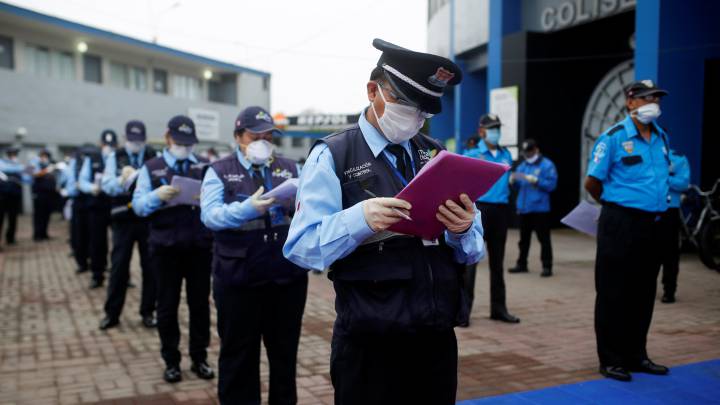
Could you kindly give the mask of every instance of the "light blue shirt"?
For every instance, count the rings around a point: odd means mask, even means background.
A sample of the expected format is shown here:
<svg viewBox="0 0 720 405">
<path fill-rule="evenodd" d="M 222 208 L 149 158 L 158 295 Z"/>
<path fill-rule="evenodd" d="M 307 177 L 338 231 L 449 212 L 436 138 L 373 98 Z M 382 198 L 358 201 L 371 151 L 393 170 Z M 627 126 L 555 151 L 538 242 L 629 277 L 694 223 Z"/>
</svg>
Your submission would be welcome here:
<svg viewBox="0 0 720 405">
<path fill-rule="evenodd" d="M 137 178 L 135 188 L 132 199 L 132 207 L 135 213 L 141 217 L 146 217 L 150 215 L 163 205 L 164 203 L 153 190 L 150 175 L 146 165 L 143 165 Z M 162 153 L 162 157 L 165 161 L 168 167 L 173 168 L 177 160 L 166 148 Z M 193 163 L 197 163 L 198 161 L 194 154 L 190 154 L 188 160 Z"/>
<path fill-rule="evenodd" d="M 205 226 L 214 231 L 239 228 L 247 222 L 260 216 L 260 214 L 252 204 L 249 198 L 241 202 L 237 201 L 228 204 L 224 203 L 224 186 L 222 181 L 211 166 L 207 171 L 202 183 L 200 203 L 201 205 L 201 219 Z M 251 164 L 237 148 L 236 155 L 241 165 L 253 176 L 254 172 L 251 169 Z"/>
<path fill-rule="evenodd" d="M 67 192 L 68 197 L 75 198 L 78 194 L 76 174 L 77 160 L 76 158 L 72 158 L 69 162 L 65 171 L 65 180 L 64 187 Z"/>
<path fill-rule="evenodd" d="M 626 207 L 652 212 L 663 212 L 667 210 L 669 194 L 669 173 L 667 136 L 661 128 L 653 122 L 650 141 L 646 141 L 640 134 L 629 114 L 626 118 L 602 134 L 595 143 L 588 167 L 588 174 L 603 183 L 602 200 Z"/>
<path fill-rule="evenodd" d="M 512 157 L 509 151 L 505 148 L 498 147 L 493 153 L 487 146 L 485 140 L 481 140 L 476 147 L 462 153 L 466 156 L 477 158 L 492 162 L 505 164 L 509 166 L 512 165 Z M 508 204 L 510 194 L 509 183 L 509 178 L 510 172 L 508 171 L 501 177 L 497 181 L 486 193 L 478 198 L 477 202 L 500 204 Z"/>
<path fill-rule="evenodd" d="M 671 164 L 670 168 L 669 185 L 669 190 L 670 198 L 669 207 L 674 208 L 680 207 L 681 203 L 681 194 L 688 190 L 690 182 L 690 168 L 689 163 L 685 155 L 680 154 L 673 150 L 670 150 L 670 160 Z"/>
<path fill-rule="evenodd" d="M 297 210 L 291 224 L 287 240 L 283 248 L 283 253 L 286 258 L 303 268 L 319 270 L 324 270 L 337 260 L 349 255 L 364 241 L 374 233 L 365 220 L 361 202 L 343 210 L 341 186 L 336 174 L 332 155 L 326 144 L 318 144 L 311 152 L 304 166 L 300 179 L 297 197 Z M 483 231 L 479 211 L 470 229 L 465 234 L 455 234 L 445 231 L 446 242 L 454 251 L 455 260 L 461 263 L 475 263 L 484 257 Z M 366 120 L 363 112 L 360 116 L 358 123 L 363 136 L 374 156 L 384 153 L 393 166 L 396 159 L 384 149 L 390 142 Z M 409 141 L 402 144 L 412 159 Z"/>
<path fill-rule="evenodd" d="M 92 194 L 95 184 L 95 180 L 92 175 L 92 161 L 90 157 L 86 156 L 83 159 L 83 163 L 79 172 L 77 182 L 77 186 L 80 192 L 87 194 Z M 103 161 L 106 161 L 106 156 L 102 156 Z"/>
<path fill-rule="evenodd" d="M 22 183 L 28 184 L 32 183 L 32 177 L 25 171 L 26 167 L 24 164 L 18 163 L 13 162 L 8 159 L 0 159 L 0 172 L 7 174 L 5 175 L 11 174 L 20 175 Z"/>
<path fill-rule="evenodd" d="M 116 152 L 114 151 L 110 153 L 105 161 L 105 166 L 101 183 L 101 187 L 103 192 L 111 196 L 117 196 L 125 192 L 124 188 L 120 183 L 117 173 L 117 161 Z M 135 155 L 139 162 L 143 162 L 146 148 L 142 148 L 140 152 Z M 126 153 L 130 156 L 134 155 L 126 148 Z"/>
</svg>

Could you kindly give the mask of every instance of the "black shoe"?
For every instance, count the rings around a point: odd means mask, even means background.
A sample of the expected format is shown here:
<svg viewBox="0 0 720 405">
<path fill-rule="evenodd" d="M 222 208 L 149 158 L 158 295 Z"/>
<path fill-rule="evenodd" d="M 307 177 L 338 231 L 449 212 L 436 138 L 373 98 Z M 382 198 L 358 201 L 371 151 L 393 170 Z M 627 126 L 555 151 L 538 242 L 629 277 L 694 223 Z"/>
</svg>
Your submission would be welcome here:
<svg viewBox="0 0 720 405">
<path fill-rule="evenodd" d="M 166 382 L 171 383 L 176 383 L 182 381 L 182 374 L 179 366 L 168 366 L 165 370 L 163 374 L 163 378 Z"/>
<path fill-rule="evenodd" d="M 107 316 L 101 320 L 99 327 L 100 330 L 105 330 L 110 329 L 119 325 L 119 320 L 116 318 L 112 318 Z"/>
<path fill-rule="evenodd" d="M 459 327 L 464 328 L 468 328 L 470 324 L 469 321 L 464 321 L 466 322 L 463 322 L 457 325 Z"/>
<path fill-rule="evenodd" d="M 632 380 L 632 377 L 629 371 L 623 367 L 617 366 L 600 366 L 599 373 L 608 378 L 614 379 L 620 381 L 628 382 Z"/>
<path fill-rule="evenodd" d="M 103 285 L 103 281 L 92 279 L 89 286 L 90 289 L 94 289 L 101 288 Z"/>
<path fill-rule="evenodd" d="M 136 285 L 130 281 L 128 281 L 127 286 L 129 288 L 136 288 Z"/>
<path fill-rule="evenodd" d="M 553 275 L 552 270 L 551 268 L 543 268 L 543 270 L 541 274 L 541 277 L 550 277 Z"/>
<path fill-rule="evenodd" d="M 89 271 L 89 269 L 85 268 L 80 268 L 76 270 L 76 273 L 79 274 L 85 273 Z"/>
<path fill-rule="evenodd" d="M 8 240 L 6 243 L 6 245 L 10 246 L 12 245 L 16 245 L 17 243 L 17 241 L 15 240 Z"/>
<path fill-rule="evenodd" d="M 665 293 L 661 299 L 661 302 L 664 303 L 674 303 L 676 302 L 674 294 L 671 294 Z"/>
<path fill-rule="evenodd" d="M 512 315 L 508 312 L 506 311 L 502 311 L 504 312 L 500 312 L 492 313 L 490 317 L 493 320 L 495 320 L 508 323 L 519 323 L 520 319 Z"/>
<path fill-rule="evenodd" d="M 516 266 L 516 267 L 511 268 L 507 271 L 510 273 L 528 273 L 529 271 L 527 267 L 520 266 Z"/>
<path fill-rule="evenodd" d="M 666 375 L 670 372 L 668 367 L 656 364 L 648 359 L 644 359 L 640 364 L 635 366 L 631 368 L 631 371 L 656 375 Z"/>
<path fill-rule="evenodd" d="M 149 328 L 156 328 L 157 326 L 157 322 L 156 318 L 152 315 L 142 316 L 142 323 L 144 327 Z"/>
<path fill-rule="evenodd" d="M 195 373 L 199 378 L 209 380 L 215 377 L 213 369 L 208 365 L 206 361 L 200 362 L 194 362 L 191 367 L 191 371 Z"/>
</svg>

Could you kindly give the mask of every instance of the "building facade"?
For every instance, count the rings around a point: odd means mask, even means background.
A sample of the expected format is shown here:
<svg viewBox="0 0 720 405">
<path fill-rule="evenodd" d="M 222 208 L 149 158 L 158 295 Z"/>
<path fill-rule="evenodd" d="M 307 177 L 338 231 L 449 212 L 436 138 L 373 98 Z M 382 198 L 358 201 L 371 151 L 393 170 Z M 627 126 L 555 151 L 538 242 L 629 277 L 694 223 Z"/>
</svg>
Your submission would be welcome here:
<svg viewBox="0 0 720 405">
<path fill-rule="evenodd" d="M 146 123 L 149 142 L 162 143 L 167 122 L 173 115 L 186 114 L 195 120 L 202 147 L 231 144 L 235 118 L 242 108 L 252 105 L 270 107 L 270 74 L 139 40 L 0 2 L 0 131 L 0 148 L 13 144 L 29 152 L 44 146 L 58 154 L 68 153 L 76 146 L 86 142 L 97 143 L 102 129 L 111 128 L 122 136 L 127 120 L 140 119 Z"/>
<path fill-rule="evenodd" d="M 566 213 L 585 195 L 581 186 L 590 149 L 599 134 L 625 115 L 623 87 L 634 80 L 651 79 L 670 92 L 661 105 L 663 114 L 659 121 L 669 132 L 671 147 L 686 155 L 691 163 L 693 183 L 707 186 L 720 177 L 720 165 L 714 164 L 711 154 L 719 148 L 718 125 L 711 112 L 720 110 L 716 95 L 720 89 L 720 27 L 717 23 L 720 12 L 720 2 L 657 0 L 455 0 L 455 55 L 449 55 L 450 23 L 450 0 L 428 0 L 428 50 L 456 59 L 463 69 L 465 77 L 460 87 L 460 133 L 464 139 L 475 133 L 478 117 L 485 112 L 516 112 L 509 133 L 503 128 L 503 142 L 512 149 L 526 138 L 537 139 L 544 153 L 556 162 L 560 176 L 558 187 L 552 198 L 555 219 Z M 430 121 L 431 134 L 441 139 L 451 139 L 454 129 L 454 96 L 452 90 L 443 101 L 443 113 Z M 495 94 L 513 95 L 515 108 L 508 109 L 507 104 L 495 103 Z"/>
</svg>

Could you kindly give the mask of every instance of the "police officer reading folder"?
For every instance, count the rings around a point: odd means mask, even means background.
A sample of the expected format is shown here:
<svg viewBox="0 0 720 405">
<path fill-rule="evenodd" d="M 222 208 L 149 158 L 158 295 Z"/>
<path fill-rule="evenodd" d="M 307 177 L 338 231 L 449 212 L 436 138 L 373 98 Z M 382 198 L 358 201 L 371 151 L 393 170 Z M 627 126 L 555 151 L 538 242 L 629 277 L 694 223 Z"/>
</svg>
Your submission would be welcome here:
<svg viewBox="0 0 720 405">
<path fill-rule="evenodd" d="M 283 257 L 282 247 L 286 239 L 294 203 L 259 198 L 264 191 L 273 189 L 288 179 L 298 177 L 297 162 L 273 155 L 272 135 L 278 133 L 271 116 L 261 107 L 248 107 L 240 113 L 235 122 L 234 138 L 238 146 L 236 152 L 213 163 L 205 175 L 201 193 L 202 220 L 214 233 L 213 272 L 213 290 L 218 316 L 218 332 L 221 340 L 218 393 L 221 404 L 260 404 L 260 341 L 264 341 L 269 362 L 269 404 L 292 404 L 297 402 L 296 383 L 296 360 L 308 283 L 307 272 Z"/>
<path fill-rule="evenodd" d="M 141 169 L 133 195 L 132 206 L 136 214 L 142 217 L 149 217 L 149 249 L 156 274 L 157 290 L 157 325 L 161 343 L 161 354 L 167 366 L 163 376 L 167 382 L 179 382 L 182 378 L 180 367 L 181 355 L 179 349 L 180 333 L 178 321 L 178 308 L 181 296 L 182 283 L 185 278 L 187 303 L 189 309 L 190 327 L 189 353 L 192 361 L 191 370 L 199 377 L 205 379 L 214 378 L 214 373 L 207 363 L 207 350 L 210 340 L 210 310 L 209 305 L 211 249 L 212 238 L 210 232 L 201 222 L 199 209 L 192 205 L 180 205 L 168 206 L 167 202 L 179 194 L 180 190 L 170 185 L 174 175 L 201 180 L 207 161 L 192 154 L 192 146 L 198 142 L 193 121 L 188 117 L 180 115 L 170 119 L 165 139 L 168 146 L 161 155 L 147 161 Z"/>
<path fill-rule="evenodd" d="M 464 321 L 468 313 L 462 290 L 462 275 L 465 263 L 476 263 L 483 255 L 482 226 L 472 201 L 465 195 L 458 196 L 460 204 L 450 201 L 437 208 L 437 218 L 448 228 L 441 239 L 432 241 L 386 232 L 387 227 L 401 220 L 411 207 L 408 202 L 393 198 L 430 159 L 434 152 L 444 149 L 440 143 L 418 132 L 426 118 L 441 111 L 441 98 L 445 86 L 460 83 L 461 71 L 454 63 L 442 57 L 413 51 L 376 39 L 372 44 L 383 52 L 366 86 L 370 107 L 364 110 L 357 125 L 324 138 L 313 147 L 301 174 L 296 213 L 284 249 L 287 258 L 304 268 L 322 270 L 327 268 L 335 289 L 337 318 L 334 325 L 331 359 L 331 372 L 336 404 L 428 403 L 437 404 L 454 404 L 457 383 L 457 344 L 453 327 Z"/>
<path fill-rule="evenodd" d="M 668 207 L 669 145 L 667 134 L 655 121 L 660 115 L 659 101 L 667 92 L 656 87 L 652 81 L 645 80 L 631 84 L 625 90 L 628 116 L 604 132 L 597 140 L 590 158 L 585 186 L 588 192 L 603 205 L 598 224 L 595 276 L 596 290 L 595 327 L 601 375 L 623 381 L 631 380 L 631 371 L 663 375 L 668 373 L 668 368 L 654 363 L 649 359 L 646 347 L 647 335 L 651 322 L 655 299 L 657 278 L 663 254 L 657 250 L 663 246 L 661 218 Z"/>
</svg>

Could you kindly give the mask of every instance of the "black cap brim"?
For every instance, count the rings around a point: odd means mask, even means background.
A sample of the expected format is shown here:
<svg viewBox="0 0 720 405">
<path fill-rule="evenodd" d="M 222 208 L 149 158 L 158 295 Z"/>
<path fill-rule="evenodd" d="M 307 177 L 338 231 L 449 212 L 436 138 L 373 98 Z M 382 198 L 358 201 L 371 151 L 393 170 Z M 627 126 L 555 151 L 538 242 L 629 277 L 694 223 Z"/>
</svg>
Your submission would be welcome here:
<svg viewBox="0 0 720 405">
<path fill-rule="evenodd" d="M 131 133 L 127 133 L 126 136 L 127 141 L 134 142 L 142 142 L 146 141 L 146 136 L 144 135 Z"/>
<path fill-rule="evenodd" d="M 638 91 L 632 96 L 633 98 L 649 96 L 654 95 L 661 97 L 663 97 L 669 94 L 668 91 L 661 89 L 649 89 L 645 90 L 642 90 Z"/>
<path fill-rule="evenodd" d="M 170 136 L 177 144 L 182 145 L 192 145 L 198 143 L 198 138 L 193 134 L 189 134 L 177 132 L 170 131 Z"/>
<path fill-rule="evenodd" d="M 253 133 L 262 133 L 275 130 L 275 126 L 271 123 L 267 122 L 261 122 L 254 126 L 243 128 L 246 130 Z"/>
</svg>

